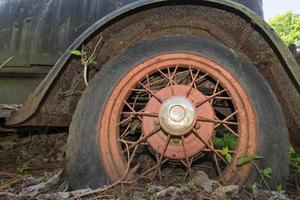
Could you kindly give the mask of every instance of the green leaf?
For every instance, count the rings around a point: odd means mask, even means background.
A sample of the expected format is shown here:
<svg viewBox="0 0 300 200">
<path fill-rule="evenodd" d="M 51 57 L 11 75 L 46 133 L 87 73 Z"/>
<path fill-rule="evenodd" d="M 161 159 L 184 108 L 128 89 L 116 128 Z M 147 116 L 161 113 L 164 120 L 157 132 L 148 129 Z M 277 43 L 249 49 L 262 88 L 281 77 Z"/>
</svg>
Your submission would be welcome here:
<svg viewBox="0 0 300 200">
<path fill-rule="evenodd" d="M 262 175 L 266 178 L 271 179 L 272 178 L 271 174 L 272 176 L 272 169 L 270 167 L 266 167 L 268 168 L 263 169 L 260 171 Z"/>
<path fill-rule="evenodd" d="M 195 182 L 191 180 L 187 183 L 187 185 L 190 191 L 192 191 L 196 189 L 197 188 Z"/>
<path fill-rule="evenodd" d="M 96 61 L 92 61 L 91 64 L 92 65 L 97 65 L 97 62 Z"/>
<path fill-rule="evenodd" d="M 9 181 L 4 184 L 4 188 L 8 189 L 12 187 L 13 181 Z"/>
<path fill-rule="evenodd" d="M 290 164 L 294 169 L 296 172 L 297 176 L 299 176 L 300 174 L 300 156 L 296 153 L 292 147 L 290 147 L 289 154 L 291 159 L 290 160 Z"/>
<path fill-rule="evenodd" d="M 19 167 L 17 169 L 18 172 L 22 174 L 26 174 L 30 169 L 30 167 L 25 163 L 23 164 Z"/>
<path fill-rule="evenodd" d="M 225 155 L 225 157 L 228 163 L 231 163 L 232 159 L 231 153 L 230 155 L 229 153 Z"/>
<path fill-rule="evenodd" d="M 221 155 L 225 156 L 229 153 L 229 149 L 226 145 L 226 147 L 222 147 L 224 148 L 220 151 Z"/>
<path fill-rule="evenodd" d="M 277 184 L 276 191 L 276 192 L 280 192 L 279 193 L 283 192 L 283 188 L 281 184 L 279 184 L 278 186 Z"/>
<path fill-rule="evenodd" d="M 237 139 L 235 135 L 231 134 L 224 134 L 223 138 L 224 144 L 226 147 L 227 145 L 230 150 L 234 150 L 236 149 Z"/>
<path fill-rule="evenodd" d="M 213 143 L 214 147 L 219 148 L 217 149 L 221 149 L 225 146 L 227 145 L 224 145 L 224 141 L 220 138 L 219 137 L 215 137 L 213 140 Z"/>
<path fill-rule="evenodd" d="M 153 194 L 151 194 L 148 198 L 148 200 L 158 200 L 158 198 L 155 193 Z"/>
<path fill-rule="evenodd" d="M 229 149 L 227 146 L 225 147 L 220 151 L 221 155 L 225 157 L 226 161 L 229 163 L 231 163 L 232 159 L 232 157 L 230 153 L 229 154 Z"/>
<path fill-rule="evenodd" d="M 245 156 L 239 157 L 237 162 L 237 166 L 239 166 L 239 167 L 252 161 L 259 160 L 263 158 L 260 156 L 254 155 L 256 156 Z"/>
<path fill-rule="evenodd" d="M 73 50 L 69 53 L 76 56 L 81 56 L 81 52 L 78 50 Z"/>
<path fill-rule="evenodd" d="M 230 150 L 235 150 L 236 148 L 237 141 L 237 137 L 234 135 L 230 133 L 223 133 L 221 137 L 220 136 L 216 136 L 213 140 L 213 144 L 215 148 L 221 149 L 227 146 L 229 149 Z"/>
</svg>

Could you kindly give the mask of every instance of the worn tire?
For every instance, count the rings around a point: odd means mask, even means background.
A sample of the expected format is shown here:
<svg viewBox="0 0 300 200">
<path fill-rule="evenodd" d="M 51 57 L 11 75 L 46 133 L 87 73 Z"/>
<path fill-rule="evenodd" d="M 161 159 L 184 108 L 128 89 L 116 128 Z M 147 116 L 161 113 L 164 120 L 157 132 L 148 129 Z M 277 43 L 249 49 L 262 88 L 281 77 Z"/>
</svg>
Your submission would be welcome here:
<svg viewBox="0 0 300 200">
<path fill-rule="evenodd" d="M 127 49 L 118 56 L 112 59 L 104 65 L 102 69 L 90 83 L 88 88 L 84 93 L 78 104 L 70 127 L 67 151 L 67 173 L 69 184 L 72 189 L 76 189 L 89 187 L 94 188 L 108 183 L 99 155 L 98 138 L 97 134 L 99 127 L 98 121 L 101 117 L 102 110 L 111 91 L 117 83 L 135 64 L 140 62 L 155 55 L 167 52 L 191 52 L 204 56 L 213 60 L 223 66 L 238 79 L 250 98 L 251 103 L 255 110 L 258 136 L 257 137 L 257 155 L 264 157 L 259 163 L 259 168 L 272 167 L 272 179 L 267 181 L 270 187 L 274 188 L 279 184 L 284 184 L 288 174 L 288 165 L 289 159 L 288 152 L 289 146 L 288 137 L 288 133 L 283 115 L 279 104 L 270 87 L 254 66 L 248 61 L 240 56 L 234 51 L 214 42 L 196 38 L 175 36 L 177 37 L 171 37 L 159 38 L 143 41 Z M 248 183 L 252 183 L 260 179 L 256 170 L 252 169 L 248 179 Z"/>
</svg>

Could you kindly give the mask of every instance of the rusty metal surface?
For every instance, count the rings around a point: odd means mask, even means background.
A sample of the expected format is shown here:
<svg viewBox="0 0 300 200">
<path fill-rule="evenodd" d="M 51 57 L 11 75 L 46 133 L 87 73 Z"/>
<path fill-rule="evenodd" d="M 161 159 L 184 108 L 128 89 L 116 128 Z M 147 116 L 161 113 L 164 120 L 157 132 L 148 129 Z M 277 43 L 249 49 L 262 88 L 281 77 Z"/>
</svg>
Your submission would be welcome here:
<svg viewBox="0 0 300 200">
<path fill-rule="evenodd" d="M 87 42 L 86 47 L 90 54 L 100 37 L 103 37 L 103 43 L 97 57 L 97 67 L 90 70 L 90 79 L 101 69 L 101 65 L 120 52 L 139 40 L 153 37 L 171 35 L 175 33 L 188 36 L 195 36 L 209 39 L 223 44 L 228 47 L 233 49 L 241 55 L 255 64 L 272 88 L 276 95 L 283 109 L 292 139 L 296 144 L 300 140 L 298 135 L 300 131 L 300 111 L 299 102 L 300 100 L 299 89 L 300 70 L 293 56 L 281 40 L 269 27 L 263 20 L 244 8 L 224 1 L 219 1 L 216 3 L 211 3 L 200 6 L 164 6 L 160 8 L 153 7 L 142 12 L 132 13 L 125 18 L 119 20 L 109 27 L 107 23 L 114 18 L 114 14 L 109 16 L 100 21 L 85 32 L 69 49 L 74 49 L 79 47 L 83 42 Z M 12 116 L 7 123 L 14 124 L 22 123 L 25 126 L 33 125 L 68 126 L 81 94 L 85 87 L 82 80 L 82 69 L 79 61 L 75 59 L 69 59 L 70 54 L 64 54 L 60 60 L 49 75 L 28 100 L 24 109 Z M 132 8 L 123 8 L 122 12 L 129 12 Z M 224 5 L 228 6 L 224 12 Z M 214 1 L 200 1 L 203 2 L 216 2 Z M 118 16 L 121 13 L 114 13 Z"/>
<path fill-rule="evenodd" d="M 14 56 L 14 60 L 8 64 L 12 66 L 51 65 L 54 65 L 59 58 L 67 49 L 79 35 L 95 22 L 113 11 L 137 0 L 50 0 L 41 0 L 37 1 L 27 0 L 1 0 L 0 5 L 0 63 L 9 57 Z M 261 0 L 235 0 L 244 4 L 262 16 L 262 4 Z"/>
<path fill-rule="evenodd" d="M 98 141 L 100 157 L 107 176 L 112 184 L 126 174 L 128 162 L 133 162 L 135 167 L 128 169 L 137 178 L 142 176 L 159 177 L 161 172 L 149 173 L 163 167 L 163 163 L 173 162 L 182 163 L 187 175 L 192 171 L 192 167 L 196 165 L 199 154 L 210 152 L 220 159 L 213 161 L 210 156 L 212 165 L 210 169 L 219 173 L 213 177 L 227 183 L 243 185 L 251 169 L 251 165 L 245 165 L 238 169 L 236 163 L 238 158 L 243 155 L 255 155 L 257 131 L 254 110 L 245 91 L 238 81 L 226 70 L 218 64 L 206 58 L 188 53 L 170 53 L 160 55 L 138 64 L 119 81 L 107 98 L 106 104 L 103 108 L 102 115 L 99 119 Z M 197 109 L 197 121 L 201 124 L 186 133 L 182 131 L 182 137 L 174 136 L 164 130 L 160 123 L 153 123 L 153 119 L 158 120 L 160 114 L 154 104 L 165 103 L 168 99 L 179 95 L 183 98 L 189 99 Z M 233 150 L 232 162 L 228 162 L 218 153 L 218 149 L 212 145 L 212 134 L 218 134 L 220 130 L 215 129 L 223 123 L 234 123 L 230 133 L 237 135 L 237 146 Z M 209 103 L 218 96 L 229 99 L 234 107 L 230 107 L 230 114 L 222 118 L 223 122 L 215 121 L 217 108 Z M 140 157 L 146 157 L 142 153 L 142 143 L 149 143 L 151 149 L 155 162 L 154 167 L 150 168 L 147 163 L 141 163 Z M 142 133 L 139 133 L 140 128 L 127 129 L 135 120 L 139 121 L 138 127 L 143 126 Z M 194 99 L 205 90 L 202 88 L 210 89 L 210 94 L 204 98 Z M 179 72 L 188 72 L 184 79 L 176 79 Z M 196 80 L 206 74 L 203 79 L 215 80 L 209 83 Z M 159 82 L 159 88 L 155 88 L 155 82 Z M 187 92 L 192 89 L 191 93 L 196 92 L 195 96 Z M 155 109 L 147 110 L 148 105 Z M 126 151 L 134 149 L 132 154 Z M 135 157 L 135 151 L 140 153 Z M 140 173 L 135 175 L 138 168 Z M 140 102 L 147 107 L 140 106 Z M 204 112 L 212 109 L 208 114 Z M 170 89 L 169 84 L 174 84 Z M 169 90 L 173 89 L 174 94 Z M 162 72 L 157 73 L 158 69 Z M 213 132 L 208 133 L 209 129 Z M 200 74 L 196 75 L 198 70 Z"/>
<path fill-rule="evenodd" d="M 162 151 L 167 139 L 166 135 L 164 133 L 172 134 L 178 136 L 185 135 L 184 142 L 185 142 L 186 150 L 184 151 L 180 143 L 170 143 L 168 149 L 164 153 L 167 158 L 176 160 L 185 159 L 186 156 L 191 157 L 200 153 L 205 147 L 204 143 L 198 140 L 196 136 L 192 134 L 189 134 L 195 125 L 197 118 L 197 116 L 205 118 L 214 119 L 215 114 L 212 106 L 207 102 L 203 105 L 201 107 L 195 108 L 196 112 L 196 116 L 193 122 L 190 126 L 184 127 L 186 130 L 176 127 L 176 122 L 169 125 L 163 119 L 168 119 L 169 117 L 164 115 L 168 115 L 170 113 L 161 114 L 161 108 L 160 110 L 161 103 L 156 100 L 153 96 L 147 103 L 144 112 L 147 113 L 159 113 L 159 123 L 162 129 L 150 138 L 147 139 L 147 141 L 153 150 L 161 154 L 163 153 Z M 165 100 L 164 105 L 168 99 L 172 101 L 172 97 L 185 97 L 190 88 L 189 86 L 177 85 L 173 85 L 175 86 L 166 87 L 156 92 L 156 96 L 160 98 Z M 207 133 L 201 138 L 207 142 L 209 142 L 213 135 L 214 127 L 214 123 L 199 123 L 198 131 Z M 151 133 L 151 131 L 155 129 L 154 125 L 157 124 L 157 118 L 151 117 L 143 117 L 142 129 L 144 134 L 147 135 Z M 193 89 L 190 93 L 188 100 L 195 103 L 205 99 L 205 96 L 198 90 Z M 190 62 L 187 60 L 186 64 Z M 157 66 L 160 64 L 159 62 Z M 174 121 L 170 120 L 172 122 Z"/>
</svg>

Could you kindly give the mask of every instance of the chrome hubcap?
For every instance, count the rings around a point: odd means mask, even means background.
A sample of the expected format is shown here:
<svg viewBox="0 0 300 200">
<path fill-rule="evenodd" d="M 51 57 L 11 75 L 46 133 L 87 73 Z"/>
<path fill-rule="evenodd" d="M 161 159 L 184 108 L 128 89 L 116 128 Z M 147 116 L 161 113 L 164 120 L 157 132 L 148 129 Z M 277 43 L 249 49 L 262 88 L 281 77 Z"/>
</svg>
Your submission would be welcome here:
<svg viewBox="0 0 300 200">
<path fill-rule="evenodd" d="M 159 112 L 159 121 L 162 128 L 168 133 L 175 136 L 181 136 L 191 131 L 191 129 L 195 126 L 196 120 L 196 110 L 192 102 L 186 98 L 184 97 L 171 97 L 163 102 Z"/>
</svg>

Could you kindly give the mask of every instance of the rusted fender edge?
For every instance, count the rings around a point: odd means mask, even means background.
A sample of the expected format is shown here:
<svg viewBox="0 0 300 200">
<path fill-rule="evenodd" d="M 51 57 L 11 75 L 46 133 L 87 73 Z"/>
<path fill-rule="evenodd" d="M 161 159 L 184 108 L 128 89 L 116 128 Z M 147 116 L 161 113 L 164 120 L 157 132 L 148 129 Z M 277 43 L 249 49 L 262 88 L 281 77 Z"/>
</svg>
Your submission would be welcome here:
<svg viewBox="0 0 300 200">
<path fill-rule="evenodd" d="M 176 5 L 178 3 L 182 4 L 197 5 L 204 3 L 210 3 L 215 4 L 221 7 L 227 7 L 236 10 L 247 17 L 263 31 L 275 48 L 274 50 L 278 52 L 281 60 L 285 63 L 287 72 L 294 83 L 298 91 L 300 91 L 300 70 L 294 57 L 288 48 L 280 38 L 262 18 L 246 7 L 238 3 L 225 0 L 212 0 L 192 1 L 176 0 L 141 0 L 123 7 L 113 12 L 102 18 L 91 26 L 75 40 L 73 44 L 68 49 L 60 58 L 46 77 L 28 98 L 21 110 L 12 114 L 6 121 L 6 125 L 13 126 L 20 125 L 31 118 L 38 110 L 39 106 L 40 106 L 60 74 L 67 65 L 65 65 L 71 56 L 69 52 L 74 49 L 78 49 L 95 31 L 100 31 L 116 20 L 129 15 L 133 12 L 139 12 L 145 10 L 149 7 L 169 3 Z"/>
</svg>

